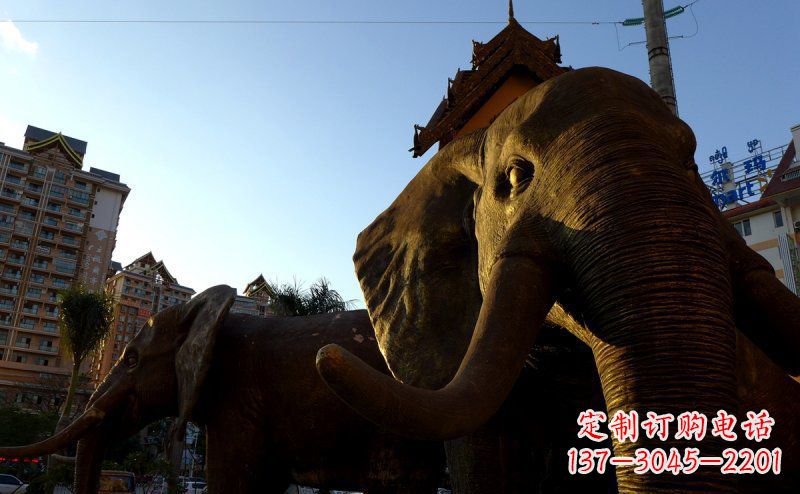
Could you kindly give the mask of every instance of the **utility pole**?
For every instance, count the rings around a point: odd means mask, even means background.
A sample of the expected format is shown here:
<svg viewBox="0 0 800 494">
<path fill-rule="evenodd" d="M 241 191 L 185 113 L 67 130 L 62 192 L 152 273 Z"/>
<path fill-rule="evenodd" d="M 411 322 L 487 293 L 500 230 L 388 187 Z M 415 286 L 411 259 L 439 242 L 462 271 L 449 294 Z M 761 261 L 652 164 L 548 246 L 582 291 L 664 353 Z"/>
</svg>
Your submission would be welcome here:
<svg viewBox="0 0 800 494">
<path fill-rule="evenodd" d="M 659 94 L 670 109 L 677 116 L 678 114 L 670 52 L 663 7 L 663 0 L 642 0 L 644 16 L 651 83 L 651 87 Z"/>
</svg>

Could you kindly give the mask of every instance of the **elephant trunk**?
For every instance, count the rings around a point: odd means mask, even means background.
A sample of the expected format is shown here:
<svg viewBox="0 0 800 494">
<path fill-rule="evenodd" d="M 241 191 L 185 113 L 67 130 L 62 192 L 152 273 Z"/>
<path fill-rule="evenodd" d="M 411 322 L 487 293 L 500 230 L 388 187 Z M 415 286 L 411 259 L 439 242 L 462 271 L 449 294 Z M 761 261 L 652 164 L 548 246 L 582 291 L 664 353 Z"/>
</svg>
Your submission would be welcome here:
<svg viewBox="0 0 800 494">
<path fill-rule="evenodd" d="M 377 371 L 337 345 L 328 345 L 320 350 L 317 357 L 317 367 L 322 377 L 338 396 L 371 421 L 403 435 L 427 439 L 449 439 L 462 436 L 475 430 L 495 413 L 512 388 L 538 332 L 553 302 L 550 290 L 550 274 L 535 260 L 526 257 L 500 258 L 495 264 L 472 339 L 460 367 L 449 384 L 439 390 L 433 391 L 407 386 Z"/>
<path fill-rule="evenodd" d="M 27 456 L 39 456 L 49 454 L 64 449 L 72 442 L 78 439 L 102 422 L 111 407 L 117 404 L 125 390 L 115 388 L 107 391 L 97 398 L 93 397 L 93 403 L 72 423 L 56 434 L 42 441 L 28 445 L 9 447 L 0 447 L 0 456 L 20 457 Z"/>
<path fill-rule="evenodd" d="M 596 219 L 580 232 L 572 253 L 573 268 L 592 334 L 588 338 L 596 360 L 607 405 L 609 423 L 617 411 L 637 411 L 640 422 L 647 419 L 647 412 L 674 414 L 667 440 L 649 439 L 639 426 L 638 442 L 614 440 L 614 455 L 636 458 L 636 448 L 663 448 L 668 454 L 673 446 L 683 455 L 685 447 L 698 447 L 702 456 L 720 456 L 726 445 L 723 440 L 710 434 L 710 427 L 703 431 L 704 440 L 675 439 L 681 413 L 695 411 L 706 414 L 708 427 L 719 409 L 734 413 L 737 409 L 734 368 L 735 360 L 735 332 L 733 319 L 731 283 L 723 249 L 716 233 L 714 221 L 699 204 L 693 188 L 681 181 L 678 168 L 668 164 L 650 165 L 647 183 L 637 185 L 650 190 L 634 192 L 618 181 L 604 190 L 603 183 L 594 189 L 593 210 L 576 211 Z M 721 474 L 719 466 L 705 466 L 695 475 L 635 474 L 632 467 L 617 467 L 619 491 L 623 493 L 654 493 L 679 492 L 727 492 L 733 489 L 735 480 Z M 636 205 L 636 197 L 647 199 Z"/>
</svg>

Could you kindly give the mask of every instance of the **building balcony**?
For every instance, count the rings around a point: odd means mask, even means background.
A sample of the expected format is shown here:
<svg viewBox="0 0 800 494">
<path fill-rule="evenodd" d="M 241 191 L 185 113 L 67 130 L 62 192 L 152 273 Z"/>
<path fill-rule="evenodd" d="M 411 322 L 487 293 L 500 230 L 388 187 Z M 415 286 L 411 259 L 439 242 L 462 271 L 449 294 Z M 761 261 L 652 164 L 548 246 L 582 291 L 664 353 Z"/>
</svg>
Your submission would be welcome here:
<svg viewBox="0 0 800 494">
<path fill-rule="evenodd" d="M 2 301 L 1 303 L 0 301 L 0 310 L 11 311 L 13 310 L 14 304 L 11 302 L 6 301 Z"/>
<path fill-rule="evenodd" d="M 57 219 L 50 217 L 45 217 L 43 220 L 43 224 L 56 227 L 59 225 L 59 221 Z"/>
<path fill-rule="evenodd" d="M 48 268 L 48 263 L 46 262 L 33 262 L 32 265 L 33 268 L 41 270 L 47 270 Z"/>
<path fill-rule="evenodd" d="M 18 294 L 18 287 L 10 288 L 9 288 L 4 287 L 0 288 L 0 294 L 6 295 L 15 296 Z"/>
<path fill-rule="evenodd" d="M 23 183 L 23 179 L 19 177 L 12 175 L 7 175 L 6 178 L 6 182 L 9 183 L 17 185 L 21 185 Z"/>
<path fill-rule="evenodd" d="M 34 208 L 39 206 L 39 201 L 36 199 L 28 197 L 24 197 L 22 200 L 21 204 L 25 206 L 34 207 Z"/>
<path fill-rule="evenodd" d="M 39 311 L 39 307 L 23 307 L 22 310 L 23 313 L 33 315 L 37 315 Z"/>
<path fill-rule="evenodd" d="M 5 233 L 0 233 L 0 243 L 4 244 L 8 244 L 11 238 L 9 234 Z"/>
<path fill-rule="evenodd" d="M 26 187 L 26 191 L 27 191 L 34 194 L 39 195 L 42 193 L 43 188 L 41 185 L 33 183 L 28 183 Z"/>
<path fill-rule="evenodd" d="M 9 257 L 6 261 L 10 264 L 24 265 L 25 261 L 25 257 Z"/>
<path fill-rule="evenodd" d="M 52 286 L 56 288 L 62 289 L 70 287 L 68 283 L 62 280 L 53 279 L 51 283 Z"/>
<path fill-rule="evenodd" d="M 39 254 L 50 254 L 51 250 L 51 248 L 46 246 L 42 246 L 40 245 L 36 247 L 35 252 Z"/>
<path fill-rule="evenodd" d="M 56 235 L 51 232 L 49 232 L 41 231 L 39 237 L 41 239 L 53 241 L 55 240 L 55 236 Z"/>
<path fill-rule="evenodd" d="M 87 194 L 82 192 L 80 193 L 75 192 L 71 192 L 68 197 L 68 201 L 84 206 L 88 206 L 90 202 L 90 198 Z"/>
<path fill-rule="evenodd" d="M 72 246 L 78 246 L 79 242 L 74 238 L 70 237 L 62 237 L 61 239 L 61 243 Z"/>
<path fill-rule="evenodd" d="M 10 169 L 16 170 L 25 173 L 27 173 L 28 169 L 28 165 L 23 163 L 15 162 L 11 161 L 8 165 Z"/>
<path fill-rule="evenodd" d="M 31 283 L 34 283 L 42 285 L 45 283 L 45 278 L 44 276 L 39 274 L 31 273 L 27 280 Z"/>
<path fill-rule="evenodd" d="M 29 243 L 16 240 L 15 240 L 11 242 L 10 247 L 14 249 L 22 250 L 23 251 L 27 251 L 28 247 L 29 247 Z"/>
<path fill-rule="evenodd" d="M 23 235 L 31 235 L 33 232 L 33 227 L 29 225 L 27 225 L 23 223 L 18 222 L 15 227 L 14 229 L 15 233 L 17 233 Z"/>
<path fill-rule="evenodd" d="M 4 228 L 9 229 L 13 228 L 14 224 L 14 222 L 12 219 L 11 221 L 5 220 L 0 220 L 0 228 Z"/>
<path fill-rule="evenodd" d="M 14 206 L 10 205 L 11 204 L 0 203 L 0 212 L 10 213 L 14 213 L 15 209 Z"/>
<path fill-rule="evenodd" d="M 4 189 L 0 194 L 2 197 L 6 197 L 12 199 L 18 199 L 21 195 L 20 193 L 12 189 Z"/>
<path fill-rule="evenodd" d="M 43 352 L 55 354 L 56 353 L 58 353 L 58 348 L 54 347 L 49 347 L 44 345 L 40 345 L 38 349 Z"/>
<path fill-rule="evenodd" d="M 77 260 L 77 254 L 61 250 L 57 255 L 58 257 L 67 259 L 72 260 Z"/>
<path fill-rule="evenodd" d="M 76 268 L 72 268 L 61 266 L 56 266 L 55 271 L 61 274 L 65 274 L 67 275 L 74 276 L 76 271 Z"/>
<path fill-rule="evenodd" d="M 19 271 L 5 271 L 7 272 L 3 272 L 2 276 L 5 278 L 9 279 L 20 280 L 21 278 L 21 272 Z"/>
<path fill-rule="evenodd" d="M 30 348 L 30 341 L 23 340 L 21 341 L 17 341 L 14 345 L 14 347 L 19 348 L 27 349 Z M 22 324 L 19 325 L 22 326 Z"/>
</svg>

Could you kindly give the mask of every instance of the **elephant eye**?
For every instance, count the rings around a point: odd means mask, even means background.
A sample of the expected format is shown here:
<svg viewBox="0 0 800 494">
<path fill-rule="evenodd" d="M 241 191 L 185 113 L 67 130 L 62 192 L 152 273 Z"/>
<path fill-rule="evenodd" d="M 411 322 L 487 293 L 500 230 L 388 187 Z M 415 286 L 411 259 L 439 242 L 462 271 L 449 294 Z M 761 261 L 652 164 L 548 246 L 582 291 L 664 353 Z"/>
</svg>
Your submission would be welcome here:
<svg viewBox="0 0 800 494">
<path fill-rule="evenodd" d="M 126 365 L 130 368 L 136 367 L 138 365 L 139 359 L 138 353 L 135 350 L 129 349 L 125 353 L 124 360 Z"/>
<path fill-rule="evenodd" d="M 529 184 L 533 176 L 533 167 L 529 162 L 521 160 L 514 160 L 509 166 L 506 171 L 506 174 L 513 191 L 518 192 Z"/>
</svg>

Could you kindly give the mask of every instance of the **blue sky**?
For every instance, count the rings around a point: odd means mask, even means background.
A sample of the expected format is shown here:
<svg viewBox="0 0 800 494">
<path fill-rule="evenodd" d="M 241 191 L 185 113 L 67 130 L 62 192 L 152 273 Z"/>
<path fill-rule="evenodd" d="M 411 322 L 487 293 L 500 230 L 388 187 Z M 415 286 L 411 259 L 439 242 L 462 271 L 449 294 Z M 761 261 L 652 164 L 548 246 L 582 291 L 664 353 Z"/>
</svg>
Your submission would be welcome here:
<svg viewBox="0 0 800 494">
<path fill-rule="evenodd" d="M 5 0 L 0 6 L 0 19 L 226 19 L 499 21 L 495 24 L 356 25 L 41 24 L 0 24 L 0 141 L 19 146 L 27 123 L 89 141 L 86 165 L 117 172 L 133 190 L 122 212 L 115 258 L 125 264 L 150 249 L 182 283 L 198 290 L 221 282 L 241 288 L 261 272 L 269 279 L 311 281 L 324 274 L 347 299 L 362 299 L 350 262 L 357 233 L 388 205 L 428 158 L 411 159 L 412 124 L 425 123 L 442 97 L 448 77 L 469 65 L 472 39 L 487 41 L 505 25 L 506 1 L 429 0 L 379 3 L 372 1 L 70 1 Z M 726 144 L 733 158 L 745 157 L 747 140 L 760 137 L 767 149 L 790 141 L 789 127 L 800 122 L 800 1 L 701 0 L 692 7 L 700 29 L 694 37 L 672 40 L 672 51 L 680 115 L 693 127 L 698 139 L 697 161 L 702 165 L 716 148 Z M 619 50 L 614 28 L 608 25 L 529 24 L 525 27 L 541 38 L 560 34 L 565 66 L 608 66 L 649 81 L 644 44 Z M 515 1 L 516 18 L 521 21 L 613 21 L 641 15 L 641 1 Z M 690 11 L 668 21 L 670 35 L 691 35 L 697 29 Z M 621 44 L 644 40 L 643 27 L 618 28 Z M 665 1 L 665 9 L 689 2 Z"/>
</svg>

